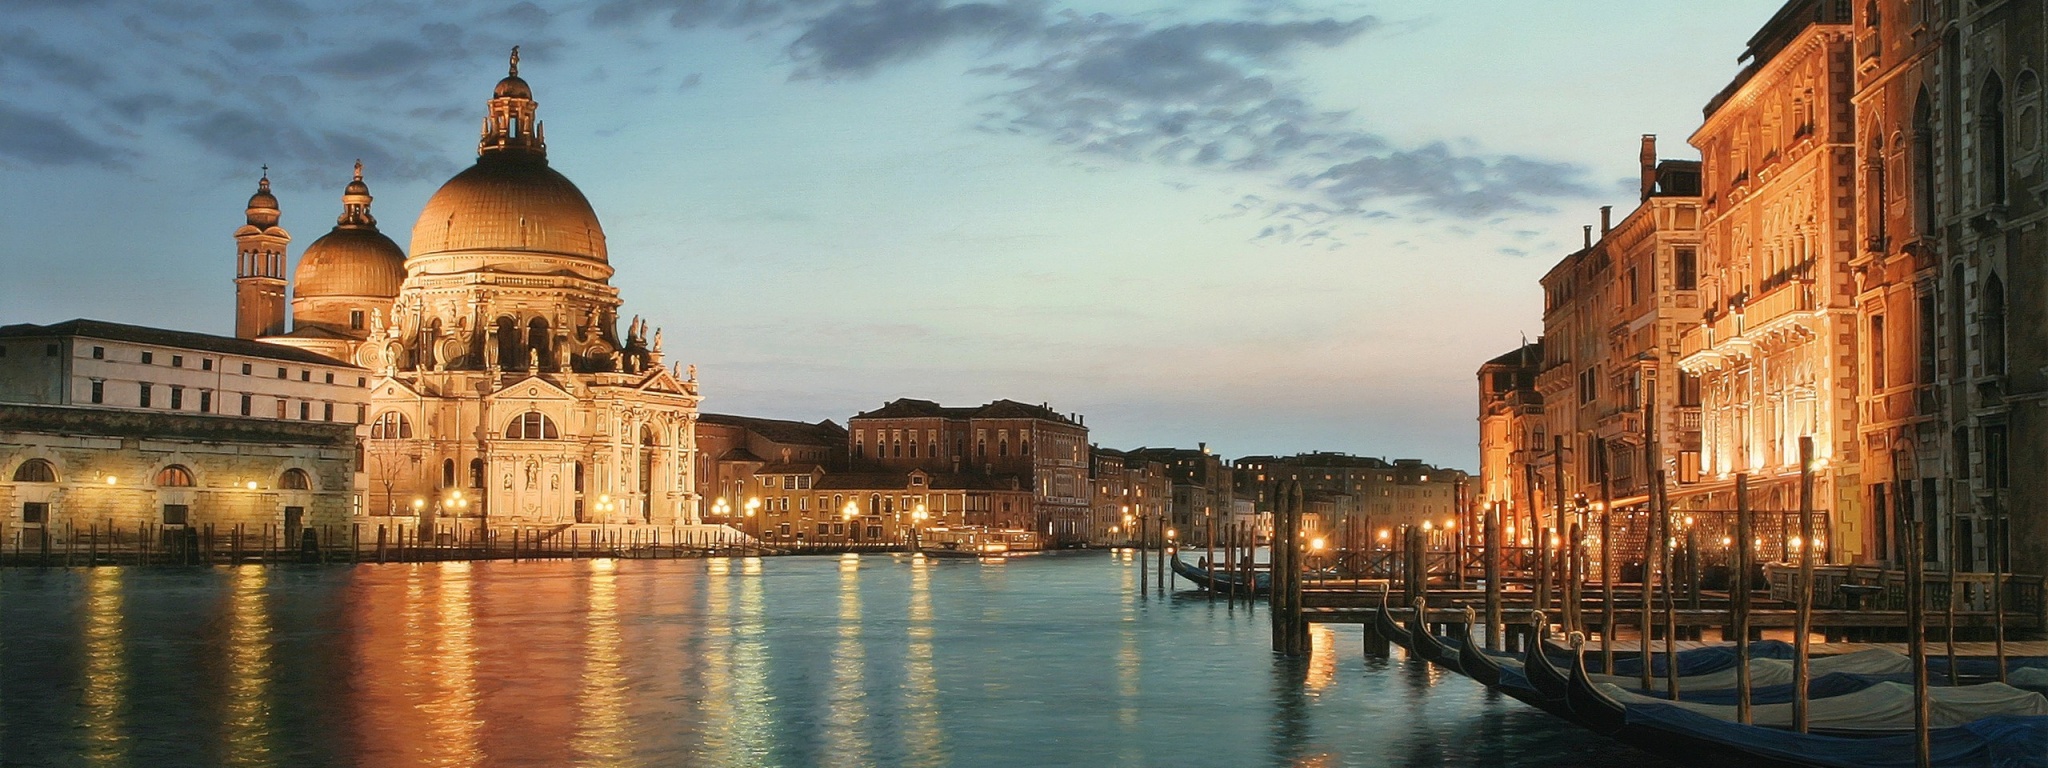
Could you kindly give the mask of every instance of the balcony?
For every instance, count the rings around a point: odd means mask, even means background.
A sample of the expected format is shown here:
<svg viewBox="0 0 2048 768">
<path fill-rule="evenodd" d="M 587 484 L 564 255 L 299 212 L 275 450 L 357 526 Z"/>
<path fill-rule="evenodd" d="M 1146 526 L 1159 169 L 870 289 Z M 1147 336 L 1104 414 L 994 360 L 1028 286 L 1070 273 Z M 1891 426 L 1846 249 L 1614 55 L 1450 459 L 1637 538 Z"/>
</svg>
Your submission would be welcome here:
<svg viewBox="0 0 2048 768">
<path fill-rule="evenodd" d="M 1742 314 L 1746 319 L 1746 333 L 1759 334 L 1775 332 L 1796 324 L 1813 331 L 1813 320 L 1818 316 L 1812 283 L 1792 279 L 1751 301 L 1745 306 Z"/>
</svg>

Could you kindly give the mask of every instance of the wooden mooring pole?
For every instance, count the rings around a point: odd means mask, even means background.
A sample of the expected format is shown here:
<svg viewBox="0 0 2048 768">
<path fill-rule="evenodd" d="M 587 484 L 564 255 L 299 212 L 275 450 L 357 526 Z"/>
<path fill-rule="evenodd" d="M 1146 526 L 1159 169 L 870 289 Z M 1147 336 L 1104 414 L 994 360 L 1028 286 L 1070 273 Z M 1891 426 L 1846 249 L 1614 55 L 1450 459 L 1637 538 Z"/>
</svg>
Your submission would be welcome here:
<svg viewBox="0 0 2048 768">
<path fill-rule="evenodd" d="M 1501 559 L 1503 511 L 1505 501 L 1494 501 L 1488 508 L 1488 513 L 1484 523 L 1484 576 L 1486 584 L 1485 601 L 1486 649 L 1494 651 L 1502 650 L 1502 604 Z"/>
<path fill-rule="evenodd" d="M 1599 468 L 1601 501 L 1600 570 L 1602 585 L 1602 622 L 1600 648 L 1604 673 L 1612 674 L 1614 667 L 1613 637 L 1617 620 L 1614 587 L 1615 569 L 1613 563 L 1613 523 L 1612 482 L 1607 448 L 1604 438 L 1597 442 L 1597 460 Z"/>
<path fill-rule="evenodd" d="M 1737 473 L 1736 478 L 1736 530 L 1730 544 L 1731 627 L 1736 645 L 1737 705 L 1737 721 L 1745 726 L 1751 723 L 1751 683 L 1749 632 L 1749 557 L 1752 547 L 1747 473 Z"/>
<path fill-rule="evenodd" d="M 1793 719 L 1796 732 L 1805 733 L 1809 730 L 1808 686 L 1810 681 L 1810 646 L 1813 570 L 1813 478 L 1812 474 L 1813 440 L 1809 435 L 1799 438 L 1800 470 L 1799 500 L 1800 552 L 1798 584 L 1795 590 L 1795 634 Z"/>
</svg>

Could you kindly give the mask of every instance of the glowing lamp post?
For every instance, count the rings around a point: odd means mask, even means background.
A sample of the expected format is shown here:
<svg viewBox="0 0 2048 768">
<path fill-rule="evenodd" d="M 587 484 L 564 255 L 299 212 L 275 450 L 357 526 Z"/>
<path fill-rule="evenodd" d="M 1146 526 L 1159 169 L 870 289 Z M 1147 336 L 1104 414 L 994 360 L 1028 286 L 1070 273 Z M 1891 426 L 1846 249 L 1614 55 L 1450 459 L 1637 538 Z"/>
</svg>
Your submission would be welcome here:
<svg viewBox="0 0 2048 768">
<path fill-rule="evenodd" d="M 760 537 L 758 524 L 756 520 L 757 512 L 761 506 L 761 501 L 757 498 L 749 498 L 744 507 L 746 520 L 745 526 L 750 529 L 749 534 L 757 539 Z"/>
<path fill-rule="evenodd" d="M 854 521 L 859 515 L 859 508 L 854 502 L 850 501 L 841 509 L 842 523 L 844 530 L 842 537 L 842 543 L 850 543 L 852 536 Z"/>
<path fill-rule="evenodd" d="M 919 530 L 929 514 L 926 504 L 920 503 L 914 509 L 911 516 L 912 520 L 911 535 L 911 548 L 914 552 L 919 549 Z"/>
</svg>

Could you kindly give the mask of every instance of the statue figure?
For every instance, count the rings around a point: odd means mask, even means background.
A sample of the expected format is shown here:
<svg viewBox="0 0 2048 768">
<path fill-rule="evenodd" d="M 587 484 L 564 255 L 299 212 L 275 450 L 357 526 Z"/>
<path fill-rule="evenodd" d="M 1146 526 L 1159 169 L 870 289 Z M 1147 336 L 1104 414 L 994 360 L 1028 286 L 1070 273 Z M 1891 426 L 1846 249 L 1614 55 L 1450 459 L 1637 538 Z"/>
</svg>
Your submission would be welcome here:
<svg viewBox="0 0 2048 768">
<path fill-rule="evenodd" d="M 693 363 L 688 366 L 688 381 L 693 382 L 697 381 L 696 367 Z"/>
<path fill-rule="evenodd" d="M 662 351 L 663 341 L 663 334 L 661 329 L 657 328 L 654 333 L 652 350 L 657 353 Z"/>
<path fill-rule="evenodd" d="M 532 373 L 539 373 L 541 370 L 539 352 L 537 348 L 529 347 L 528 351 L 529 353 L 528 370 Z"/>
<path fill-rule="evenodd" d="M 386 336 L 385 328 L 380 310 L 373 308 L 369 311 L 370 329 L 369 339 L 378 339 Z"/>
</svg>

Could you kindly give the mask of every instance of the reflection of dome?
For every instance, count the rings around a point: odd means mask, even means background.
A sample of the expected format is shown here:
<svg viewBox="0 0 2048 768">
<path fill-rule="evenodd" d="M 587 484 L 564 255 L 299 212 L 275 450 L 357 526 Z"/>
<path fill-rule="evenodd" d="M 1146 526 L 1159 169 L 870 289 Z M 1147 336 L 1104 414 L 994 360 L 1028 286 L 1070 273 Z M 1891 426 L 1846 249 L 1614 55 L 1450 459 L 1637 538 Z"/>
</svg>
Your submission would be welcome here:
<svg viewBox="0 0 2048 768">
<path fill-rule="evenodd" d="M 301 298 L 337 296 L 396 297 L 406 276 L 403 253 L 391 239 L 373 228 L 339 226 L 311 244 L 301 256 L 294 278 L 294 296 Z"/>
</svg>

